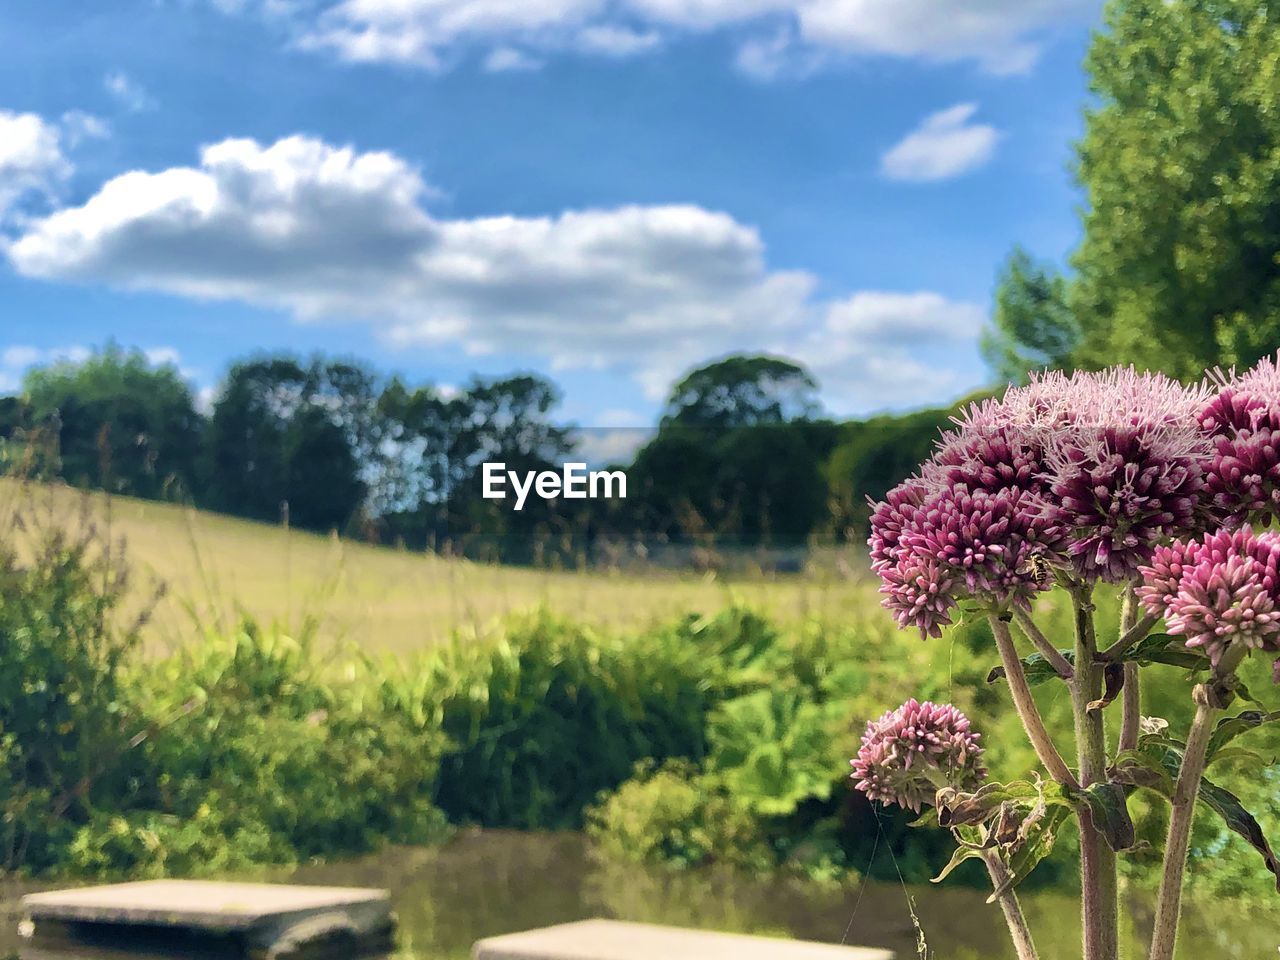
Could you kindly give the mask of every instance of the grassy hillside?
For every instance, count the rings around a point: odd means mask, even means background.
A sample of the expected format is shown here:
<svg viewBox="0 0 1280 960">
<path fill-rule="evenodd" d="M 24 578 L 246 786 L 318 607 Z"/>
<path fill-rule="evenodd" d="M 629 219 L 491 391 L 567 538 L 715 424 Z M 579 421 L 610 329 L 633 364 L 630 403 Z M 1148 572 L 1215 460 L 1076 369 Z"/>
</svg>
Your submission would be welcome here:
<svg viewBox="0 0 1280 960">
<path fill-rule="evenodd" d="M 371 650 L 408 651 L 435 643 L 457 631 L 485 631 L 506 614 L 541 606 L 594 625 L 641 626 L 687 611 L 712 612 L 733 598 L 743 599 L 784 623 L 812 615 L 822 620 L 838 620 L 875 602 L 873 584 L 835 572 L 776 578 L 727 579 L 688 574 L 554 571 L 486 565 L 386 547 L 371 546 L 156 502 L 82 493 L 63 487 L 22 486 L 0 479 L 0 510 L 71 525 L 83 509 L 124 544 L 139 599 L 152 581 L 162 582 L 167 590 L 146 633 L 150 646 L 163 651 L 191 636 L 197 624 L 229 623 L 240 609 L 262 620 L 295 625 L 306 615 L 321 618 L 320 636 L 332 640 L 350 639 Z"/>
</svg>

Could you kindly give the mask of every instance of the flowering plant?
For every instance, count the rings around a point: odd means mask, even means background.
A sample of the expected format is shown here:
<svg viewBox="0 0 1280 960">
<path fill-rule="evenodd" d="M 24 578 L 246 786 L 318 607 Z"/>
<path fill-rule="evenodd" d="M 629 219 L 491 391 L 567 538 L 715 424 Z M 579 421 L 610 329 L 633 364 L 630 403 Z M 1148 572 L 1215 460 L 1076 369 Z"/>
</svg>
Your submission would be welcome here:
<svg viewBox="0 0 1280 960">
<path fill-rule="evenodd" d="M 1150 960 L 1173 960 L 1192 817 L 1208 762 L 1237 734 L 1280 715 L 1249 711 L 1219 724 L 1219 718 L 1244 691 L 1236 672 L 1245 657 L 1280 655 L 1280 535 L 1264 528 L 1280 516 L 1280 367 L 1269 359 L 1241 376 L 1218 373 L 1191 387 L 1157 374 L 1118 368 L 1096 373 L 1042 373 L 998 398 L 971 406 L 940 439 L 929 461 L 871 510 L 870 558 L 887 608 L 900 625 L 935 638 L 960 615 L 988 618 L 1012 701 L 1047 777 L 1005 784 L 986 782 L 977 735 L 955 707 L 910 701 L 869 724 L 853 766 L 856 785 L 872 799 L 917 810 L 929 804 L 959 842 L 952 866 L 973 856 L 985 861 L 1020 960 L 1037 956 L 1013 888 L 1050 851 L 1057 829 L 1073 818 L 1080 834 L 1084 960 L 1115 960 L 1118 953 L 1117 857 L 1136 843 L 1126 801 L 1134 789 L 1150 789 L 1172 804 Z M 1185 741 L 1141 716 L 1141 669 L 1154 662 L 1187 666 L 1195 715 Z M 1037 711 L 1029 677 L 1054 679 L 1068 688 L 1074 718 L 1075 762 L 1065 759 Z M 1204 786 L 1210 807 L 1259 851 L 1279 879 L 1280 865 L 1253 817 L 1225 789 Z M 1059 649 L 1036 623 L 1035 602 L 1056 587 L 1072 599 L 1074 634 L 1070 648 Z M 1113 642 L 1100 644 L 1094 619 L 1094 595 L 1112 588 L 1122 597 L 1121 624 Z M 1103 718 L 1119 701 L 1119 737 L 1110 745 Z M 1023 659 L 1013 626 L 1035 651 Z"/>
</svg>

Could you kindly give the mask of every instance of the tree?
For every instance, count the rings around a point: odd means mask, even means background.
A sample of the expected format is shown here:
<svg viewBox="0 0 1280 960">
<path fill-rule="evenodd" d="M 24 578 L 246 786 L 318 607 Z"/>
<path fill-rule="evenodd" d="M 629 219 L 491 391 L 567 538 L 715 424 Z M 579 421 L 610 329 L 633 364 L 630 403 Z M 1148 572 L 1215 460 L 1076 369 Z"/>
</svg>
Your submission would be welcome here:
<svg viewBox="0 0 1280 960">
<path fill-rule="evenodd" d="M 235 514 L 263 520 L 276 520 L 288 502 L 291 522 L 304 527 L 326 529 L 343 526 L 360 508 L 367 492 L 363 474 L 378 443 L 377 401 L 374 375 L 351 363 L 316 358 L 307 366 L 288 356 L 262 357 L 233 365 L 214 404 L 205 452 L 205 500 L 211 507 Z"/>
<path fill-rule="evenodd" d="M 1121 360 L 1191 378 L 1218 363 L 1247 365 L 1280 345 L 1280 11 L 1273 0 L 1114 0 L 1107 12 L 1108 31 L 1097 36 L 1086 60 L 1097 105 L 1088 111 L 1085 135 L 1078 148 L 1078 175 L 1087 195 L 1083 239 L 1072 261 L 1079 275 L 1070 298 L 1084 333 L 1077 358 L 1091 367 Z"/>
<path fill-rule="evenodd" d="M 65 361 L 30 371 L 24 379 L 21 418 L 31 430 L 46 429 L 57 438 L 60 476 L 72 484 L 95 487 L 127 495 L 157 498 L 174 485 L 189 495 L 194 475 L 203 420 L 197 413 L 191 389 L 171 363 L 152 367 L 143 353 L 109 345 L 81 362 Z"/>
<path fill-rule="evenodd" d="M 390 533 L 417 541 L 448 540 L 456 545 L 469 537 L 492 544 L 500 541 L 506 559 L 528 559 L 530 542 L 568 510 L 564 502 L 530 501 L 518 515 L 505 505 L 482 499 L 482 463 L 503 461 L 507 469 L 521 472 L 551 469 L 573 450 L 572 430 L 551 422 L 551 412 L 561 399 L 555 384 L 536 375 L 521 374 L 497 379 L 474 378 L 464 389 L 448 397 L 428 385 L 411 391 L 396 379 L 387 385 L 377 403 L 384 421 L 384 457 L 375 491 L 374 508 Z"/>
<path fill-rule="evenodd" d="M 1050 266 L 1035 262 L 1025 250 L 1016 246 L 1005 264 L 998 281 L 993 322 L 983 333 L 981 343 L 983 357 L 1002 382 L 1025 383 L 1029 371 L 1037 369 L 1060 369 L 1070 366 L 1071 356 L 1079 341 L 1080 328 L 1067 302 L 1067 283 L 1065 278 Z"/>
<path fill-rule="evenodd" d="M 284 435 L 306 392 L 306 373 L 295 359 L 284 357 L 264 357 L 234 364 L 228 373 L 213 407 L 205 451 L 206 465 L 205 500 L 209 506 L 225 512 L 262 520 L 278 520 L 282 502 L 287 499 L 288 469 L 285 462 Z"/>
<path fill-rule="evenodd" d="M 671 426 L 700 429 L 730 430 L 738 427 L 776 424 L 813 417 L 818 413 L 817 382 L 802 366 L 784 359 L 760 355 L 752 356 L 734 355 L 695 369 L 674 386 L 667 402 L 661 422 L 663 428 Z"/>
</svg>

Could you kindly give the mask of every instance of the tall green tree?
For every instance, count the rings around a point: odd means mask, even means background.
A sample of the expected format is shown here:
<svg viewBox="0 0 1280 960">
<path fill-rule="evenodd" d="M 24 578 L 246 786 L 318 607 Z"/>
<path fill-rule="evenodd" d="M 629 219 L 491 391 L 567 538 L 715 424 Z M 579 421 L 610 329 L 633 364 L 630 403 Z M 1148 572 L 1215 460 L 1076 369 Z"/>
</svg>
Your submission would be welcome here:
<svg viewBox="0 0 1280 960">
<path fill-rule="evenodd" d="M 191 494 L 203 422 L 196 410 L 192 391 L 173 364 L 151 365 L 143 352 L 109 345 L 81 362 L 64 361 L 31 370 L 23 380 L 20 418 L 13 403 L 9 419 L 24 421 L 28 430 L 45 430 L 57 441 L 58 471 L 67 482 L 135 496 L 155 498 L 170 492 L 183 496 Z"/>
<path fill-rule="evenodd" d="M 1066 278 L 1049 265 L 1036 262 L 1022 247 L 1014 247 L 999 277 L 992 323 L 983 333 L 980 346 L 984 358 L 1002 382 L 1025 383 L 1029 371 L 1040 369 L 1062 369 L 1071 365 L 1071 357 L 1079 342 L 1080 328 L 1067 301 L 1068 288 Z"/>
<path fill-rule="evenodd" d="M 672 388 L 660 425 L 699 429 L 729 430 L 740 427 L 776 424 L 815 417 L 819 410 L 816 380 L 802 366 L 783 358 L 761 355 L 734 355 L 700 367 L 687 375 Z"/>
<path fill-rule="evenodd" d="M 1087 197 L 1083 239 L 1072 261 L 1078 274 L 1070 298 L 1084 333 L 1077 358 L 1091 367 L 1121 361 L 1191 377 L 1213 364 L 1249 364 L 1280 346 L 1280 5 L 1273 0 L 1113 0 L 1106 13 L 1107 30 L 1097 35 L 1086 60 L 1096 104 L 1087 111 L 1085 135 L 1078 149 L 1078 173 Z"/>
<path fill-rule="evenodd" d="M 214 405 L 205 446 L 205 503 L 226 512 L 263 520 L 277 520 L 287 503 L 290 521 L 304 528 L 327 529 L 342 526 L 360 510 L 366 494 L 365 474 L 379 434 L 376 387 L 373 375 L 349 362 L 317 358 L 306 365 L 290 356 L 265 356 L 232 365 Z"/>
</svg>

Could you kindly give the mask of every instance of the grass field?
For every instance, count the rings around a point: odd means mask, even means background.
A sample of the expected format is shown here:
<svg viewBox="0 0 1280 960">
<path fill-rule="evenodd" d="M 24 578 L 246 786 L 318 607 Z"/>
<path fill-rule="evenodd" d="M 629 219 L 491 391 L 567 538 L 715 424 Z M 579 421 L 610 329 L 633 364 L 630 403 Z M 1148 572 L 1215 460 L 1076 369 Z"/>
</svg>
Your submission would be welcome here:
<svg viewBox="0 0 1280 960">
<path fill-rule="evenodd" d="M 423 553 L 369 545 L 199 511 L 177 505 L 0 481 L 0 509 L 59 523 L 73 523 L 83 508 L 114 538 L 123 539 L 137 597 L 146 596 L 150 580 L 163 581 L 166 591 L 145 634 L 150 648 L 167 650 L 189 638 L 200 624 L 230 626 L 240 610 L 263 621 L 295 626 L 306 616 L 319 617 L 321 638 L 352 641 L 371 651 L 407 652 L 435 644 L 455 633 L 484 632 L 504 616 L 541 606 L 599 626 L 638 627 L 690 611 L 710 612 L 737 598 L 786 623 L 805 617 L 835 620 L 875 604 L 875 586 L 865 577 L 851 576 L 830 565 L 822 572 L 787 576 L 726 578 L 665 572 L 558 571 L 480 564 Z"/>
</svg>

